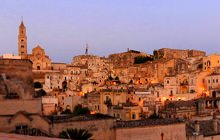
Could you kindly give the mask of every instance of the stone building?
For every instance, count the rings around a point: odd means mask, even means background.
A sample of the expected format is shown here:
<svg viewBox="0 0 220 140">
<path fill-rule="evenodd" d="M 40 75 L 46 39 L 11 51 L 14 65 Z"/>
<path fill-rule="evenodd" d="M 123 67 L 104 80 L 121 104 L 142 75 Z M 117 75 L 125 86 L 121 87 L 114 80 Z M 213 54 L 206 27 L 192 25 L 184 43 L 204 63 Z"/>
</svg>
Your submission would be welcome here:
<svg viewBox="0 0 220 140">
<path fill-rule="evenodd" d="M 43 96 L 42 98 L 41 96 L 42 108 L 42 114 L 45 115 L 50 115 L 58 110 L 58 98 L 53 96 Z"/>
<path fill-rule="evenodd" d="M 203 71 L 206 71 L 208 75 L 209 74 L 213 73 L 214 66 L 215 67 L 216 67 L 220 66 L 220 55 L 216 53 L 215 54 L 211 54 L 205 57 L 203 57 Z"/>
<path fill-rule="evenodd" d="M 172 58 L 182 58 L 193 57 L 202 56 L 206 56 L 206 52 L 198 50 L 187 50 L 173 49 L 167 48 L 164 48 L 157 50 L 157 53 L 158 57 L 169 58 L 167 57 Z"/>
<path fill-rule="evenodd" d="M 21 56 L 22 59 L 28 59 L 32 61 L 33 65 L 33 70 L 50 70 L 51 68 L 51 59 L 47 56 L 45 55 L 45 51 L 39 46 L 35 47 L 32 51 L 32 54 L 28 54 L 27 51 L 27 43 L 26 26 L 25 28 L 24 24 L 22 19 L 20 26 L 19 27 L 18 44 L 18 55 Z"/>
<path fill-rule="evenodd" d="M 113 106 L 113 117 L 117 118 L 117 120 L 129 121 L 130 120 L 137 120 L 141 119 L 141 109 L 138 104 L 133 103 L 129 102 L 131 103 L 125 103 L 119 104 L 115 106 Z"/>
<path fill-rule="evenodd" d="M 175 101 L 169 102 L 170 101 L 166 102 L 163 108 L 163 109 L 160 110 L 160 115 L 164 118 L 177 118 L 182 120 L 184 119 L 186 120 L 190 120 L 192 117 L 192 115 L 196 115 L 197 113 L 197 106 L 195 101 Z"/>
<path fill-rule="evenodd" d="M 101 109 L 100 106 L 100 92 L 96 91 L 92 91 L 87 93 L 86 93 L 84 97 L 82 97 L 83 99 L 83 105 L 84 107 L 88 107 L 90 111 L 95 113 L 99 113 L 101 112 L 100 109 Z"/>
<path fill-rule="evenodd" d="M 112 116 L 113 115 L 112 113 L 112 109 L 111 107 L 115 105 L 117 105 L 121 103 L 126 103 L 127 99 L 127 95 L 128 91 L 126 85 L 112 85 L 112 86 L 102 89 L 100 89 L 100 113 L 104 114 L 108 114 Z"/>
<path fill-rule="evenodd" d="M 189 140 L 216 140 L 220 139 L 220 134 L 219 136 L 220 130 L 220 128 L 219 119 L 218 119 L 214 116 L 213 115 L 213 119 L 209 120 L 195 121 L 191 121 L 187 123 L 186 124 L 186 138 Z"/>
<path fill-rule="evenodd" d="M 114 67 L 121 66 L 129 66 L 134 64 L 135 57 L 140 56 L 147 57 L 145 56 L 150 56 L 150 55 L 143 52 L 138 51 L 134 50 L 129 50 L 128 48 L 127 52 L 119 53 L 110 54 L 109 57 L 110 61 L 112 62 Z"/>
</svg>

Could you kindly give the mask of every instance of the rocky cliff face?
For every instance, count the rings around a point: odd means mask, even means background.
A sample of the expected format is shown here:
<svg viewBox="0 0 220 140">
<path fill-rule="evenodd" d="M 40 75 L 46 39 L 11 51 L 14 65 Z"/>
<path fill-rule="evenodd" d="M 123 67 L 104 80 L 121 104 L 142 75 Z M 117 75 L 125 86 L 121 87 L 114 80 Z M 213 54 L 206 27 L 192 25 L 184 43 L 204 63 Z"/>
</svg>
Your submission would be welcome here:
<svg viewBox="0 0 220 140">
<path fill-rule="evenodd" d="M 28 60 L 24 60 L 6 59 L 0 59 L 0 93 L 1 95 L 5 95 L 6 98 L 14 98 L 27 99 L 31 99 L 34 93 L 33 81 L 32 70 L 32 62 Z"/>
<path fill-rule="evenodd" d="M 0 74 L 0 94 L 3 95 L 7 95 L 8 94 L 8 90 L 7 86 L 5 82 L 5 74 Z"/>
</svg>

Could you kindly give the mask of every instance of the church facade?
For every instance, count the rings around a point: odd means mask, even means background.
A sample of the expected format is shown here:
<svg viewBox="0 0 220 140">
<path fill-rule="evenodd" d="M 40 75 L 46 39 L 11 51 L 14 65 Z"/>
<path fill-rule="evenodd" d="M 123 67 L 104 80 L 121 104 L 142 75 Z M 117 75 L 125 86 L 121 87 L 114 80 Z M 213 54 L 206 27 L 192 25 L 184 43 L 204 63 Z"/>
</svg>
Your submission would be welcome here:
<svg viewBox="0 0 220 140">
<path fill-rule="evenodd" d="M 27 51 L 27 43 L 26 26 L 25 28 L 24 24 L 22 20 L 21 23 L 19 27 L 18 44 L 18 55 L 21 56 L 21 59 L 27 59 L 31 60 L 33 64 L 32 69 L 35 70 L 51 70 L 51 60 L 45 53 L 44 49 L 40 46 L 39 45 L 32 49 L 32 54 L 28 54 Z"/>
</svg>

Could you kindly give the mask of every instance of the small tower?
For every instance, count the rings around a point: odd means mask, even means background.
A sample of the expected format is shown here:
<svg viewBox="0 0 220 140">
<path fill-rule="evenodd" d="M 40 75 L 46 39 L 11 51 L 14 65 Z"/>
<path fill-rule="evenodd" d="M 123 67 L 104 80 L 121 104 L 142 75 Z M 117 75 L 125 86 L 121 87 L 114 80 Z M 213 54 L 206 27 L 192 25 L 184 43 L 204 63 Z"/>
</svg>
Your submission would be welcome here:
<svg viewBox="0 0 220 140">
<path fill-rule="evenodd" d="M 27 39 L 26 32 L 26 28 L 23 23 L 23 20 L 22 20 L 20 25 L 19 28 L 18 43 L 18 55 L 21 56 L 22 59 L 26 59 L 27 57 Z"/>
</svg>

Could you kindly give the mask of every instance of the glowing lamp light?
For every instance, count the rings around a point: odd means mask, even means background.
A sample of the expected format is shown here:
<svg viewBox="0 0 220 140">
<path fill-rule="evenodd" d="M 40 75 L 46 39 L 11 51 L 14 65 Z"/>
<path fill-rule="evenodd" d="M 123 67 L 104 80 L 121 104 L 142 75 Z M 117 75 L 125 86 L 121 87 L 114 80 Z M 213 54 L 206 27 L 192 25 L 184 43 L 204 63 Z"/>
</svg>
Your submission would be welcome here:
<svg viewBox="0 0 220 140">
<path fill-rule="evenodd" d="M 118 83 L 114 82 L 113 81 L 113 85 L 116 85 Z"/>
<path fill-rule="evenodd" d="M 90 114 L 97 114 L 93 111 L 90 111 Z"/>
<path fill-rule="evenodd" d="M 81 90 L 79 93 L 79 96 L 83 96 L 83 92 Z"/>
<path fill-rule="evenodd" d="M 139 84 L 139 81 L 134 82 L 137 84 Z"/>
<path fill-rule="evenodd" d="M 152 84 L 155 82 L 152 80 L 149 82 Z"/>
</svg>

